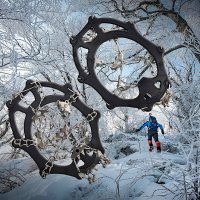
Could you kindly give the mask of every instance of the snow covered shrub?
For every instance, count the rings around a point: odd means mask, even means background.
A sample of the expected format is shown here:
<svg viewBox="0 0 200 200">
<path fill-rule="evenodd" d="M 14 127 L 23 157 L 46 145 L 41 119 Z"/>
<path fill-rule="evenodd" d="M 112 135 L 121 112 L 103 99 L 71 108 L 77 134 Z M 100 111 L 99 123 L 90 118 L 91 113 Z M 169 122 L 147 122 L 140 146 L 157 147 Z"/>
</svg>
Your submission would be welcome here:
<svg viewBox="0 0 200 200">
<path fill-rule="evenodd" d="M 109 158 L 114 159 L 118 159 L 123 158 L 134 153 L 138 152 L 138 151 L 134 144 L 137 140 L 137 138 L 133 135 L 121 133 L 115 133 L 114 135 L 110 135 L 104 142 L 104 146 L 106 150 L 106 154 L 107 154 Z"/>
<path fill-rule="evenodd" d="M 184 198 L 188 199 L 195 200 L 200 198 L 200 187 L 199 189 L 200 181 L 199 177 L 200 171 L 200 154 L 199 156 L 200 148 L 199 150 L 200 142 L 200 122 L 199 124 L 200 118 L 200 87 L 198 79 L 192 77 L 192 80 L 188 76 L 188 80 L 184 80 L 180 85 L 174 85 L 173 90 L 173 95 L 172 100 L 174 105 L 174 109 L 170 114 L 170 123 L 173 129 L 173 134 L 176 145 L 175 145 L 182 156 L 185 163 L 184 167 L 179 168 L 181 174 L 178 178 L 178 171 L 174 177 L 178 185 L 176 185 L 180 188 L 180 195 L 182 192 Z M 177 166 L 172 166 L 172 169 L 176 171 Z"/>
</svg>

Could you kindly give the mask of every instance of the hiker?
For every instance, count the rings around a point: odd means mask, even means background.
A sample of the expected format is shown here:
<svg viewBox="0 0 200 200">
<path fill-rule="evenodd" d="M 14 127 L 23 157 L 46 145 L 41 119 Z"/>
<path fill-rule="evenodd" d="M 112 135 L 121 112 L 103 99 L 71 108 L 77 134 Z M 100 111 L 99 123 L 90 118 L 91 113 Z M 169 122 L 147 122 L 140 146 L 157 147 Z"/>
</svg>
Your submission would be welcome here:
<svg viewBox="0 0 200 200">
<path fill-rule="evenodd" d="M 157 150 L 157 152 L 161 152 L 161 145 L 158 139 L 158 127 L 159 127 L 163 135 L 164 135 L 164 133 L 163 126 L 157 122 L 156 118 L 154 116 L 150 115 L 149 117 L 149 121 L 145 122 L 139 129 L 136 129 L 136 133 L 137 132 L 143 129 L 143 128 L 147 126 L 148 128 L 148 137 L 149 151 L 152 151 L 153 149 L 152 137 L 153 137 L 156 144 Z"/>
</svg>

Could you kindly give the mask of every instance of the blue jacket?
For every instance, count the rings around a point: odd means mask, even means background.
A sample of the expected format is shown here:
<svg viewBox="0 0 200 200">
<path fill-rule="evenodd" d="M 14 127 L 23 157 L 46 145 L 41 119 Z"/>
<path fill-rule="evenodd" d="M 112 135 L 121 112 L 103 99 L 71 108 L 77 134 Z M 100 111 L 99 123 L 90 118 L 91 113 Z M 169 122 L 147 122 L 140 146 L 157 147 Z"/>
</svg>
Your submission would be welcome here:
<svg viewBox="0 0 200 200">
<path fill-rule="evenodd" d="M 147 126 L 149 129 L 151 126 L 151 122 L 149 121 L 146 122 L 138 129 L 141 130 L 145 127 Z M 164 130 L 162 125 L 158 123 L 157 122 L 157 128 L 158 126 L 163 134 L 164 132 Z"/>
</svg>

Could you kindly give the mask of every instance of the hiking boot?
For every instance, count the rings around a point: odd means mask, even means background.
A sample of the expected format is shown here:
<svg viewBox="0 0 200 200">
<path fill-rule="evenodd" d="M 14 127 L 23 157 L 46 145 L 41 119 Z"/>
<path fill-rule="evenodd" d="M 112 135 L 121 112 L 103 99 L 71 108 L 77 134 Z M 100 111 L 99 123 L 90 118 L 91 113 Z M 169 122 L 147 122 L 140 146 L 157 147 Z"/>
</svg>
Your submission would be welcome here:
<svg viewBox="0 0 200 200">
<path fill-rule="evenodd" d="M 157 152 L 160 153 L 161 152 L 161 148 L 159 147 L 157 147 Z"/>
<path fill-rule="evenodd" d="M 149 151 L 152 151 L 153 150 L 153 146 L 150 146 L 149 149 Z"/>
</svg>

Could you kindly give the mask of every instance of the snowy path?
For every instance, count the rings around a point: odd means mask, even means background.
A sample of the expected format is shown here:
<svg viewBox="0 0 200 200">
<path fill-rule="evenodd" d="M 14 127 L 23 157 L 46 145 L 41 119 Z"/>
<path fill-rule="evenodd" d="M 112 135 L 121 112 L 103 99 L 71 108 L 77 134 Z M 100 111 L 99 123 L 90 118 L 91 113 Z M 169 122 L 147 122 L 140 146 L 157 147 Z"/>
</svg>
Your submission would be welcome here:
<svg viewBox="0 0 200 200">
<path fill-rule="evenodd" d="M 114 200 L 118 199 L 127 200 L 131 199 L 138 200 L 145 200 L 149 199 L 156 200 L 171 200 L 173 197 L 171 193 L 164 188 L 168 186 L 172 187 L 170 181 L 165 178 L 165 173 L 168 173 L 166 169 L 172 163 L 180 164 L 182 160 L 180 156 L 165 152 L 160 153 L 148 151 L 146 138 L 140 136 L 140 144 L 141 152 L 137 152 L 121 159 L 115 160 L 105 168 L 99 165 L 98 169 L 95 173 L 97 179 L 95 183 L 89 184 L 87 180 L 78 180 L 72 177 L 63 175 L 48 175 L 46 179 L 42 179 L 36 170 L 33 176 L 22 185 L 7 193 L 0 196 L 0 200 L 67 200 L 107 200 Z M 139 147 L 138 141 L 134 141 L 132 145 Z"/>
</svg>

